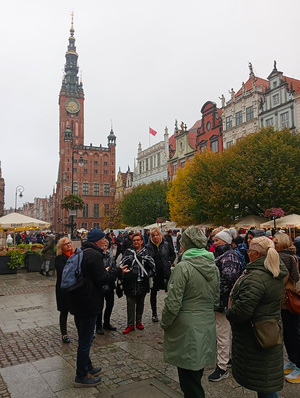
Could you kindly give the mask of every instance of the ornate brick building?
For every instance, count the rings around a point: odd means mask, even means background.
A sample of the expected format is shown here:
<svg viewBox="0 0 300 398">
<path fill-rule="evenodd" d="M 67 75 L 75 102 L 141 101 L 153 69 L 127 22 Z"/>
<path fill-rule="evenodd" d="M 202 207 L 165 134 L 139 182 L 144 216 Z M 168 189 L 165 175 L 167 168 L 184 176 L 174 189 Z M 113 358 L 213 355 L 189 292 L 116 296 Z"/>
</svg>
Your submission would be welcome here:
<svg viewBox="0 0 300 398">
<path fill-rule="evenodd" d="M 84 145 L 84 93 L 82 81 L 79 82 L 78 73 L 78 55 L 76 51 L 73 22 L 72 18 L 69 41 L 66 56 L 63 81 L 59 95 L 59 166 L 56 190 L 54 197 L 54 229 L 58 231 L 69 230 L 73 220 L 66 211 L 61 209 L 61 202 L 64 197 L 72 193 L 80 195 L 85 203 L 83 210 L 78 210 L 74 218 L 77 229 L 82 228 L 102 227 L 103 217 L 109 213 L 111 204 L 113 203 L 115 191 L 115 160 L 116 138 L 112 129 L 107 138 L 107 147 L 88 145 Z"/>
</svg>

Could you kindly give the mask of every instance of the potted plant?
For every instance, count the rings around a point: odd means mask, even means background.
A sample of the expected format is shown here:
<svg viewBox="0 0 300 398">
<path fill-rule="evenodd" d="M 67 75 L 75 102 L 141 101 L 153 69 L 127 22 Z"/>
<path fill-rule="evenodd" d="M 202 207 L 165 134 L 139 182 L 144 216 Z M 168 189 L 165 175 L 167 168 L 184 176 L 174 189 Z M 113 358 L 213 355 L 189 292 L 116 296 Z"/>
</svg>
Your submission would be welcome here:
<svg viewBox="0 0 300 398">
<path fill-rule="evenodd" d="M 22 267 L 24 263 L 23 253 L 19 250 L 10 250 L 0 255 L 0 274 L 10 274 L 17 273 L 17 269 Z"/>
</svg>

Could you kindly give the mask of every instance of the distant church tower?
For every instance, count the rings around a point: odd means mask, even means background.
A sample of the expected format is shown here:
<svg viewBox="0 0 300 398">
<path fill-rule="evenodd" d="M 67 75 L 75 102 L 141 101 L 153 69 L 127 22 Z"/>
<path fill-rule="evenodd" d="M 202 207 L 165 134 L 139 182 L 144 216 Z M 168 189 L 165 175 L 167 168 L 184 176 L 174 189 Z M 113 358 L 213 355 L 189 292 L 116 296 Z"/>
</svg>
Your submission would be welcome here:
<svg viewBox="0 0 300 398">
<path fill-rule="evenodd" d="M 74 219 L 77 229 L 83 228 L 88 229 L 95 227 L 103 228 L 103 218 L 108 215 L 114 198 L 115 188 L 115 160 L 116 138 L 112 129 L 107 137 L 107 147 L 97 147 L 92 145 L 84 146 L 84 93 L 82 81 L 79 81 L 78 74 L 79 70 L 78 63 L 78 55 L 76 51 L 74 32 L 73 16 L 72 14 L 69 42 L 65 56 L 66 60 L 62 84 L 59 95 L 59 165 L 56 191 L 55 195 L 54 224 L 56 231 L 70 231 L 70 218 L 67 212 L 61 209 L 61 202 L 63 198 L 71 193 L 80 195 L 85 203 L 84 209 L 78 211 Z"/>
</svg>

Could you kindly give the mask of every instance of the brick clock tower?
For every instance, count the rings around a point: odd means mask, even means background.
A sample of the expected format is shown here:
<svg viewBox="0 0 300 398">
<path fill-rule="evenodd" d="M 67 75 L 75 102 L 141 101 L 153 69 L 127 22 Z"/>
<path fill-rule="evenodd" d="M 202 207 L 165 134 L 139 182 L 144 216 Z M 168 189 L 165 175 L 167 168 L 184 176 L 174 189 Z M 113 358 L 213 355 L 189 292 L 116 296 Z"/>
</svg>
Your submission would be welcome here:
<svg viewBox="0 0 300 398">
<path fill-rule="evenodd" d="M 116 139 L 112 127 L 107 139 L 107 147 L 97 147 L 92 145 L 84 146 L 84 93 L 82 81 L 79 82 L 78 73 L 78 55 L 76 51 L 73 22 L 73 14 L 68 47 L 65 55 L 66 59 L 61 89 L 59 95 L 59 166 L 57 184 L 55 196 L 55 206 L 54 227 L 57 232 L 70 231 L 71 225 L 76 229 L 84 228 L 88 230 L 94 227 L 104 228 L 103 221 L 104 216 L 109 215 L 110 209 L 114 199 L 115 189 L 115 159 Z M 85 203 L 83 210 L 79 210 L 72 216 L 60 207 L 63 198 L 72 193 L 80 195 Z"/>
</svg>

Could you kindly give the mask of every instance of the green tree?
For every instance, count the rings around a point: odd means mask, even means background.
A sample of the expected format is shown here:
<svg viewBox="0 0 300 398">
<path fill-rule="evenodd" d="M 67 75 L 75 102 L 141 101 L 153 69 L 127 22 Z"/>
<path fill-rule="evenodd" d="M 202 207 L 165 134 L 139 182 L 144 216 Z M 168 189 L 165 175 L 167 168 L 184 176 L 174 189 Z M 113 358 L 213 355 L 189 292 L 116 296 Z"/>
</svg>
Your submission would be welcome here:
<svg viewBox="0 0 300 398">
<path fill-rule="evenodd" d="M 166 201 L 166 197 L 168 189 L 167 182 L 156 181 L 149 184 L 142 184 L 133 188 L 132 192 L 125 195 L 120 205 L 121 211 L 123 215 L 125 224 L 133 226 L 151 224 L 156 222 L 157 218 L 162 218 L 169 219 L 169 207 Z"/>
<path fill-rule="evenodd" d="M 121 200 L 115 200 L 115 202 L 111 205 L 109 215 L 105 215 L 104 218 L 103 225 L 103 229 L 109 228 L 118 229 L 122 229 L 126 227 L 126 225 L 124 222 L 123 215 L 121 211 Z"/>
</svg>

